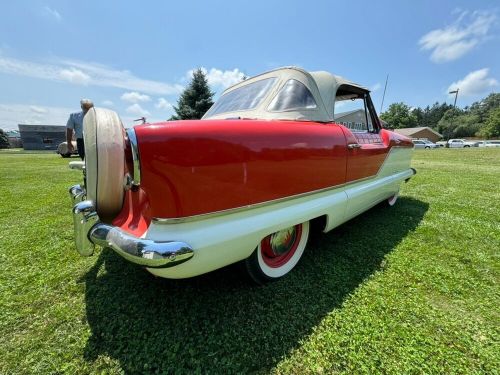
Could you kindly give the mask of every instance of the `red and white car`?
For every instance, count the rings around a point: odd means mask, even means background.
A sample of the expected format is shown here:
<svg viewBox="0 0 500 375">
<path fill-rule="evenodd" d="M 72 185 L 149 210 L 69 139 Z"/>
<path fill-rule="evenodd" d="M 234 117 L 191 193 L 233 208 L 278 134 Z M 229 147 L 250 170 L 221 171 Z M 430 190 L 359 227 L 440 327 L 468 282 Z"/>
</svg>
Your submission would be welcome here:
<svg viewBox="0 0 500 375">
<path fill-rule="evenodd" d="M 201 120 L 172 121 L 139 125 L 125 131 L 117 114 L 107 109 L 92 108 L 84 118 L 85 160 L 84 172 L 86 184 L 73 186 L 70 190 L 74 205 L 73 214 L 77 250 L 84 256 L 92 255 L 95 244 L 112 249 L 126 259 L 142 266 L 155 275 L 167 278 L 189 278 L 244 260 L 249 273 L 256 282 L 278 279 L 292 270 L 305 251 L 311 220 L 323 218 L 325 233 L 383 201 L 391 205 L 396 202 L 401 183 L 416 174 L 410 163 L 414 147 L 410 138 L 382 128 L 367 89 L 328 72 L 307 72 L 299 68 L 289 67 L 271 71 L 246 80 L 226 90 Z M 359 101 L 364 109 L 364 120 L 356 122 L 356 131 L 334 122 L 334 104 L 340 101 Z"/>
</svg>

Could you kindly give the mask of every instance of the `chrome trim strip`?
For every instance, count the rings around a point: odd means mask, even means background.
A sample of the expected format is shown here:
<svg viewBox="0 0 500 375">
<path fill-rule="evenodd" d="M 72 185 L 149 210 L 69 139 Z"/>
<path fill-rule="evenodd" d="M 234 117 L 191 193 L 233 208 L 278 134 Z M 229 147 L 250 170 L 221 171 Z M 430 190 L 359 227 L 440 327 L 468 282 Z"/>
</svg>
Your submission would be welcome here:
<svg viewBox="0 0 500 375">
<path fill-rule="evenodd" d="M 176 218 L 164 218 L 152 217 L 152 223 L 162 225 L 177 224 L 202 220 L 240 212 L 245 210 L 259 208 L 274 204 L 281 203 L 289 200 L 301 198 L 310 195 L 316 194 L 349 186 L 358 183 L 377 178 L 390 153 L 390 150 L 386 155 L 381 166 L 375 175 L 370 176 L 349 182 L 312 191 L 281 198 L 249 205 L 232 208 L 208 213 Z M 408 148 L 409 147 L 394 146 L 390 149 Z"/>
<path fill-rule="evenodd" d="M 295 195 L 263 202 L 218 211 L 190 216 L 175 218 L 152 218 L 152 222 L 156 224 L 176 224 L 195 221 L 221 216 L 229 214 L 236 213 L 250 209 L 260 208 L 266 206 L 283 202 L 294 199 L 300 198 L 306 196 L 340 188 L 347 184 L 341 184 L 335 186 L 321 189 L 310 192 L 302 193 Z M 358 182 L 359 180 L 355 181 Z"/>
<path fill-rule="evenodd" d="M 155 241 L 136 237 L 126 232 L 119 228 L 102 223 L 98 216 L 92 201 L 87 200 L 77 203 L 73 208 L 73 217 L 76 249 L 83 256 L 89 256 L 93 254 L 95 245 L 105 247 L 109 247 L 124 258 L 133 263 L 150 268 L 161 268 L 172 267 L 185 262 L 193 257 L 194 253 L 193 249 L 185 243 L 176 241 Z M 72 193 L 77 190 L 75 188 Z"/>
<path fill-rule="evenodd" d="M 126 130 L 126 132 L 131 146 L 133 161 L 133 168 L 132 185 L 139 186 L 141 181 L 140 162 L 138 144 L 136 134 L 134 128 L 130 128 Z"/>
<path fill-rule="evenodd" d="M 354 184 L 376 178 L 376 175 L 374 175 L 346 183 L 337 185 L 312 191 L 272 200 L 228 209 L 214 212 L 190 216 L 175 218 L 152 218 L 153 223 L 158 224 L 176 224 L 201 220 L 225 215 L 240 212 L 245 210 L 259 208 L 300 198 L 307 196 L 330 191 L 349 186 Z"/>
</svg>

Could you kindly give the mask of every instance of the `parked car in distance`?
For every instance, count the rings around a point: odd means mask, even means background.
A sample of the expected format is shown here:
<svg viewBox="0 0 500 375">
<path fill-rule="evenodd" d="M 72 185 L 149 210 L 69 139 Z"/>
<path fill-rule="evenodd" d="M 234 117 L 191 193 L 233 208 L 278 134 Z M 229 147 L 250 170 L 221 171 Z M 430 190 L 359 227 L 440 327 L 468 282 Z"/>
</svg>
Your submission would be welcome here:
<svg viewBox="0 0 500 375">
<path fill-rule="evenodd" d="M 410 165 L 414 144 L 405 136 L 382 128 L 367 88 L 326 72 L 309 72 L 293 66 L 270 71 L 248 79 L 228 88 L 201 119 L 142 124 L 125 130 L 117 113 L 107 109 L 91 108 L 84 117 L 85 165 L 80 166 L 85 176 L 84 183 L 70 188 L 76 248 L 81 255 L 91 256 L 96 245 L 110 248 L 127 260 L 144 267 L 155 276 L 175 279 L 193 277 L 241 261 L 250 277 L 258 283 L 275 280 L 289 273 L 300 259 L 306 247 L 311 220 L 321 224 L 323 232 L 329 231 L 381 202 L 395 205 L 402 182 L 409 180 L 416 172 Z M 353 128 L 334 122 L 334 105 L 344 101 L 360 105 L 365 116 Z"/>
<path fill-rule="evenodd" d="M 67 142 L 63 142 L 58 145 L 56 153 L 60 154 L 62 156 L 60 157 L 67 158 L 72 156 L 70 155 L 78 155 L 77 144 L 77 142 L 76 141 L 72 141 L 73 148 L 73 152 L 71 154 L 68 149 Z"/>
<path fill-rule="evenodd" d="M 500 147 L 500 140 L 485 140 L 487 141 L 482 141 L 478 142 L 477 146 L 480 147 Z"/>
<path fill-rule="evenodd" d="M 442 147 L 446 147 L 448 142 L 446 141 L 438 141 L 437 140 L 436 145 L 441 148 Z"/>
<path fill-rule="evenodd" d="M 447 144 L 449 148 L 465 148 L 474 147 L 475 142 L 471 141 L 468 141 L 464 139 L 450 139 Z"/>
<path fill-rule="evenodd" d="M 440 147 L 436 144 L 430 141 L 426 140 L 412 140 L 412 141 L 414 144 L 416 149 L 425 149 L 438 148 Z"/>
</svg>

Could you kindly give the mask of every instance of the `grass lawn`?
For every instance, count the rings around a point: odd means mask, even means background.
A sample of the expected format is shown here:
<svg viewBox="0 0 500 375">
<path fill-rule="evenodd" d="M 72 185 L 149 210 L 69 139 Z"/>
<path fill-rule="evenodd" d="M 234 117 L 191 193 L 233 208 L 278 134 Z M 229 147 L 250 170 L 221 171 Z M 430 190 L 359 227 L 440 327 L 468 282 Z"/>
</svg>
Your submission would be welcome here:
<svg viewBox="0 0 500 375">
<path fill-rule="evenodd" d="M 22 154 L 0 151 L 0 374 L 93 373 L 328 373 L 386 373 L 495 374 L 500 370 L 499 276 L 500 272 L 500 149 L 443 149 L 415 151 L 413 165 L 419 172 L 403 189 L 401 198 L 393 208 L 377 207 L 327 234 L 312 238 L 301 262 L 291 274 L 278 282 L 261 287 L 248 284 L 237 265 L 193 279 L 177 281 L 158 279 L 107 250 L 98 250 L 92 258 L 82 258 L 75 252 L 67 187 L 80 181 L 80 174 L 67 168 L 67 160 L 53 154 Z"/>
</svg>

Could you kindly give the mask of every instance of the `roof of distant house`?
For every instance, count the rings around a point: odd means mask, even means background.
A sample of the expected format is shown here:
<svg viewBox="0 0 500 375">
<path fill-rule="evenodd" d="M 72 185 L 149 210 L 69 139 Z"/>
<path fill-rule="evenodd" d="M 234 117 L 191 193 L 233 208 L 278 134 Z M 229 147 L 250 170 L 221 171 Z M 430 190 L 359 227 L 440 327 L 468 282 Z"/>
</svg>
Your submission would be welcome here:
<svg viewBox="0 0 500 375">
<path fill-rule="evenodd" d="M 406 136 L 410 136 L 423 130 L 428 130 L 440 137 L 442 137 L 442 135 L 431 128 L 429 127 L 416 127 L 412 128 L 405 128 L 395 129 L 394 131 L 401 134 Z"/>
</svg>

